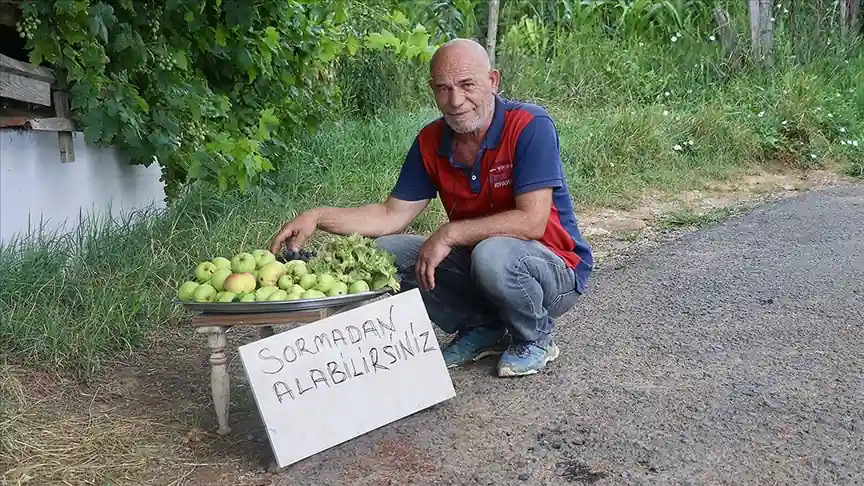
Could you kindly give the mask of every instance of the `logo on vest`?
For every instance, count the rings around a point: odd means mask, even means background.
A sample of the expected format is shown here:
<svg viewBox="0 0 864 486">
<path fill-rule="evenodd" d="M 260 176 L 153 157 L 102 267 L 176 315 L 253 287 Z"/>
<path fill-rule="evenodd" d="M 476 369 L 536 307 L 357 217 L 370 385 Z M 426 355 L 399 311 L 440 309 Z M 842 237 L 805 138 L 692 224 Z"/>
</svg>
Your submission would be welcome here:
<svg viewBox="0 0 864 486">
<path fill-rule="evenodd" d="M 512 173 L 513 163 L 508 163 L 506 164 L 500 164 L 489 169 L 488 179 L 494 189 L 510 186 L 512 183 Z"/>
</svg>

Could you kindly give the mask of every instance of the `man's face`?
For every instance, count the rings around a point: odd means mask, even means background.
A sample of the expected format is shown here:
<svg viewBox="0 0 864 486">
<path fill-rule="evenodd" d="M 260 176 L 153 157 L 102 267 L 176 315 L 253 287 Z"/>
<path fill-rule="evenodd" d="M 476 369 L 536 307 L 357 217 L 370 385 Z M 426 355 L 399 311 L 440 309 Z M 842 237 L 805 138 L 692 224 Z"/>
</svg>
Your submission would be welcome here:
<svg viewBox="0 0 864 486">
<path fill-rule="evenodd" d="M 430 85 L 435 96 L 436 103 L 448 125 L 457 133 L 469 133 L 479 130 L 494 110 L 495 96 L 498 85 L 498 73 L 484 68 L 481 63 L 472 62 L 463 55 L 461 59 L 457 52 L 453 52 L 441 59 L 433 69 Z"/>
</svg>

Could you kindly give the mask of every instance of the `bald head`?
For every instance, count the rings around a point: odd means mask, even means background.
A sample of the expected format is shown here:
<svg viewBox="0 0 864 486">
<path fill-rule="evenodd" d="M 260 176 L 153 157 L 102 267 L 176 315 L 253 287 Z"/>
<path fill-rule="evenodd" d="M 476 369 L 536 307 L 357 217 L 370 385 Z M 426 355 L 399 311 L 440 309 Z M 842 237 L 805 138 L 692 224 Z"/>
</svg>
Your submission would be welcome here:
<svg viewBox="0 0 864 486">
<path fill-rule="evenodd" d="M 430 62 L 430 85 L 435 95 L 436 102 L 449 126 L 456 132 L 462 134 L 473 133 L 480 136 L 491 122 L 495 104 L 495 96 L 498 87 L 499 73 L 491 67 L 490 59 L 484 47 L 475 41 L 468 39 L 455 39 L 444 44 L 437 49 Z"/>
<path fill-rule="evenodd" d="M 440 46 L 433 55 L 430 61 L 430 70 L 433 77 L 436 71 L 445 67 L 457 64 L 468 66 L 483 71 L 487 72 L 491 70 L 491 63 L 486 49 L 476 41 L 469 39 L 458 38 L 449 41 Z"/>
</svg>

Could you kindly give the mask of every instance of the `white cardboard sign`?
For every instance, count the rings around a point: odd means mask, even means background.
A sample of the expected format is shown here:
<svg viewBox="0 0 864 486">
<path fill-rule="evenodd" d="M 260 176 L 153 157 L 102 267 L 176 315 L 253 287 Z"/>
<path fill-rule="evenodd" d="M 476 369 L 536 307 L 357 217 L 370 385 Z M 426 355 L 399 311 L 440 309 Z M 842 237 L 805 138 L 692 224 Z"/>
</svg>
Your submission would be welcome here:
<svg viewBox="0 0 864 486">
<path fill-rule="evenodd" d="M 241 346 L 238 350 L 279 467 L 284 467 L 455 396 L 455 391 L 431 323 L 418 290 L 414 289 Z"/>
</svg>

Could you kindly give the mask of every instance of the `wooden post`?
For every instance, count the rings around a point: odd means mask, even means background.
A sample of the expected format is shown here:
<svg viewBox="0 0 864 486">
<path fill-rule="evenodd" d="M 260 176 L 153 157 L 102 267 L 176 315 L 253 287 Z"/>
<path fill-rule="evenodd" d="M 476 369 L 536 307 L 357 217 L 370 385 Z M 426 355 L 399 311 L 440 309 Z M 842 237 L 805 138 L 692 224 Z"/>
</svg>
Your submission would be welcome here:
<svg viewBox="0 0 864 486">
<path fill-rule="evenodd" d="M 487 31 L 486 48 L 491 64 L 494 69 L 495 61 L 495 55 L 497 39 L 497 35 L 499 11 L 499 0 L 489 0 L 488 6 L 489 10 L 488 15 L 488 22 Z"/>
<path fill-rule="evenodd" d="M 748 0 L 751 37 L 752 51 L 757 63 L 765 67 L 773 67 L 774 63 L 773 54 L 773 25 L 771 21 L 772 13 L 772 0 Z"/>
<path fill-rule="evenodd" d="M 860 5 L 859 0 L 839 0 L 840 25 L 842 37 L 852 38 L 860 34 Z"/>
<path fill-rule="evenodd" d="M 59 146 L 61 163 L 70 163 L 75 161 L 72 131 L 58 131 Z M 53 98 L 56 117 L 63 119 L 69 119 L 70 109 L 69 110 L 68 92 L 58 90 L 53 92 Z"/>
</svg>

